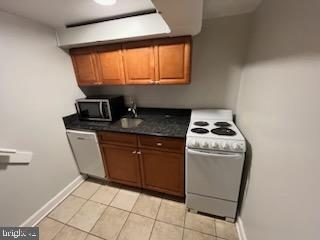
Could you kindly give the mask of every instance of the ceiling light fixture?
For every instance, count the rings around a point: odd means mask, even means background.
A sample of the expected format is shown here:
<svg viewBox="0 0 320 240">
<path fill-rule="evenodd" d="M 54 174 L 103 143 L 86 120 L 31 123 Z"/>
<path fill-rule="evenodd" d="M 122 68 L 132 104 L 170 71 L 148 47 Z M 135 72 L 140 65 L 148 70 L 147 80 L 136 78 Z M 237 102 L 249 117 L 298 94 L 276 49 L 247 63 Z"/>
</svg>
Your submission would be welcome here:
<svg viewBox="0 0 320 240">
<path fill-rule="evenodd" d="M 108 6 L 114 5 L 116 2 L 116 0 L 94 0 L 96 3 L 101 5 Z"/>
</svg>

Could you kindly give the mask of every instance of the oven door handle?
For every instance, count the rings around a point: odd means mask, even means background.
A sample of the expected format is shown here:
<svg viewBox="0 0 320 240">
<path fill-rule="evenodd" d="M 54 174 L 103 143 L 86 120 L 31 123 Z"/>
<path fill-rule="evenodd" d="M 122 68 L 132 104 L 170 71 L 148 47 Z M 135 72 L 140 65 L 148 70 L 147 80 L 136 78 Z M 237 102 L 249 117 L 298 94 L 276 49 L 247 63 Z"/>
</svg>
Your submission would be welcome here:
<svg viewBox="0 0 320 240">
<path fill-rule="evenodd" d="M 189 149 L 188 148 L 187 152 L 196 155 L 208 156 L 219 157 L 225 157 L 229 158 L 240 157 L 241 155 L 241 153 L 228 153 L 218 152 L 220 153 L 215 152 L 211 152 L 197 151 Z"/>
</svg>

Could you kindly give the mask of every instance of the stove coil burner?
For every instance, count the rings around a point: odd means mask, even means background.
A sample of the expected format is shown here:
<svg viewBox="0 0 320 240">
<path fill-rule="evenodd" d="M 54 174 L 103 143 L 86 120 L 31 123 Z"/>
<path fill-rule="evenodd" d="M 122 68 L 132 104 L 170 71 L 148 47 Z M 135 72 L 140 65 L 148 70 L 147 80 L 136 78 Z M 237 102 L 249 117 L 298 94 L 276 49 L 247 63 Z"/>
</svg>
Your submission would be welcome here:
<svg viewBox="0 0 320 240">
<path fill-rule="evenodd" d="M 195 128 L 191 129 L 192 132 L 200 134 L 205 134 L 209 132 L 209 130 L 202 128 Z"/>
<path fill-rule="evenodd" d="M 217 122 L 213 125 L 220 127 L 229 127 L 232 125 L 230 123 L 226 122 Z"/>
<path fill-rule="evenodd" d="M 211 130 L 212 133 L 219 135 L 228 136 L 232 136 L 236 135 L 236 132 L 231 129 L 223 127 L 219 127 L 221 128 L 216 128 Z"/>
<path fill-rule="evenodd" d="M 209 124 L 208 122 L 202 121 L 197 121 L 193 123 L 195 124 L 193 125 L 198 126 L 203 126 L 201 127 L 206 126 L 210 125 Z"/>
</svg>

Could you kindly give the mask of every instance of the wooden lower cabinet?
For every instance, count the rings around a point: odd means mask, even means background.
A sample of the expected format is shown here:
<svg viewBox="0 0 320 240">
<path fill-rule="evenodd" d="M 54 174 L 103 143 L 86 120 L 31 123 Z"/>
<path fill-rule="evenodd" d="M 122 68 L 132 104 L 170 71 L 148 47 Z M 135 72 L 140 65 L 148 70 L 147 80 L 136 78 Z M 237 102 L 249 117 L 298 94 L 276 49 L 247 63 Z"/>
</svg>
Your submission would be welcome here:
<svg viewBox="0 0 320 240">
<path fill-rule="evenodd" d="M 101 149 L 106 165 L 107 175 L 110 181 L 116 182 L 132 186 L 141 187 L 141 183 L 140 166 L 139 159 L 136 148 L 132 147 L 118 146 L 113 145 L 101 144 Z"/>
<path fill-rule="evenodd" d="M 184 196 L 184 155 L 182 154 L 165 152 L 153 150 L 141 150 L 140 160 L 141 166 L 142 180 L 142 184 L 143 188 L 162 192 L 174 195 L 180 196 Z"/>
<path fill-rule="evenodd" d="M 151 190 L 182 197 L 184 196 L 184 152 L 185 140 L 178 138 L 160 137 L 122 133 L 104 132 L 100 132 L 99 135 L 100 148 L 104 159 L 108 180 L 119 183 Z"/>
</svg>

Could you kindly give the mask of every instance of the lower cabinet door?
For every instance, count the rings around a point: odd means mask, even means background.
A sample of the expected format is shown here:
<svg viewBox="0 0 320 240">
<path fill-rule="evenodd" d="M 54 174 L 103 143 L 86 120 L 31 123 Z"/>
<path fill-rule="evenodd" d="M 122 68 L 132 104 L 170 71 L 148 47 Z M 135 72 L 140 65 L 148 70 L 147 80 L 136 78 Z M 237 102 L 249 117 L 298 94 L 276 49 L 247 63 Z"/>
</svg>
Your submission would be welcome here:
<svg viewBox="0 0 320 240">
<path fill-rule="evenodd" d="M 102 144 L 101 148 L 104 158 L 106 164 L 108 179 L 111 181 L 133 186 L 141 187 L 141 180 L 139 159 L 136 148 L 119 146 L 108 145 Z"/>
<path fill-rule="evenodd" d="M 151 150 L 141 150 L 142 154 L 140 156 L 141 162 L 142 180 L 142 184 L 143 188 L 144 188 L 161 192 L 178 196 L 184 196 L 184 155 L 182 154 Z"/>
</svg>

